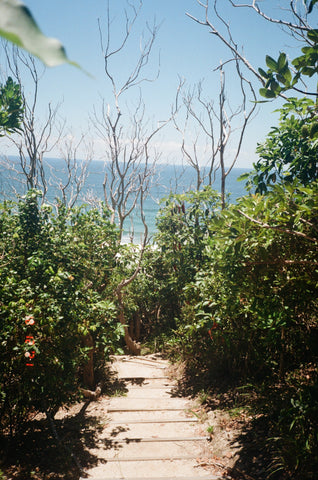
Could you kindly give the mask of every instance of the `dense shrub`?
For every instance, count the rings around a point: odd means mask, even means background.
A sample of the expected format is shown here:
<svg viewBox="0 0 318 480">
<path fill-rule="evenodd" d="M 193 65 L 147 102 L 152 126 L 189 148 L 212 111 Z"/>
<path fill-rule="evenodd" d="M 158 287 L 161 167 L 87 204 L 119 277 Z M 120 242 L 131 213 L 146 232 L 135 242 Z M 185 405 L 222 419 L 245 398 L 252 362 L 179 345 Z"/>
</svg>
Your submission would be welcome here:
<svg viewBox="0 0 318 480">
<path fill-rule="evenodd" d="M 116 319 L 116 307 L 110 299 L 110 279 L 115 265 L 118 237 L 116 229 L 110 224 L 107 211 L 87 210 L 83 207 L 67 211 L 63 205 L 58 206 L 57 214 L 53 214 L 50 206 L 39 207 L 37 191 L 30 191 L 18 204 L 6 203 L 1 207 L 0 228 L 0 248 L 1 252 L 0 273 L 0 336 L 1 340 L 0 361 L 0 414 L 3 426 L 10 423 L 12 428 L 27 417 L 31 411 L 55 411 L 59 406 L 72 400 L 78 393 L 78 387 L 81 383 L 80 370 L 87 360 L 87 349 L 83 340 L 88 333 L 94 338 L 96 346 L 95 355 L 102 351 L 104 362 L 109 349 L 114 350 L 122 333 Z"/>
<path fill-rule="evenodd" d="M 185 212 L 162 210 L 160 219 L 163 225 L 171 225 L 168 244 L 159 237 L 159 250 L 164 257 L 168 249 L 171 266 L 166 283 L 173 281 L 175 298 L 177 305 L 174 335 L 174 344 L 194 375 L 204 376 L 211 386 L 225 379 L 241 384 L 250 383 L 279 385 L 278 393 L 265 403 L 270 432 L 276 439 L 279 459 L 268 470 L 280 472 L 313 471 L 317 462 L 318 434 L 317 415 L 317 369 L 318 353 L 316 344 L 318 329 L 318 303 L 317 296 L 318 274 L 317 224 L 318 216 L 318 183 L 313 182 L 305 187 L 295 179 L 290 184 L 274 185 L 266 195 L 247 195 L 221 212 L 216 209 L 206 217 L 203 209 L 198 215 L 203 221 L 199 242 L 192 242 L 191 229 L 186 231 Z M 192 210 L 195 206 L 187 204 L 187 209 Z M 196 262 L 198 253 L 201 259 Z"/>
</svg>

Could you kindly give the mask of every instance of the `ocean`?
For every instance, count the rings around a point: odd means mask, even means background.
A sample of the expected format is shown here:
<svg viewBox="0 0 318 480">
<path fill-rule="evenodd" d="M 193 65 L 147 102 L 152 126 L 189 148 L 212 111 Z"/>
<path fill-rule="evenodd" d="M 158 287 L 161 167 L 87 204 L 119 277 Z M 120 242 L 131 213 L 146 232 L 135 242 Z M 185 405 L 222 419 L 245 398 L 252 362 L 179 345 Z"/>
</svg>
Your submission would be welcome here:
<svg viewBox="0 0 318 480">
<path fill-rule="evenodd" d="M 183 193 L 196 188 L 196 178 L 194 170 L 188 166 L 163 164 L 158 164 L 147 198 L 144 204 L 144 212 L 150 235 L 153 236 L 156 231 L 156 218 L 160 205 L 160 201 L 171 193 Z M 92 204 L 104 199 L 103 184 L 105 168 L 103 162 L 92 160 L 87 169 L 87 176 L 78 198 L 77 204 L 87 203 Z M 21 195 L 25 194 L 24 176 L 18 168 L 19 164 L 16 157 L 10 157 L 10 169 L 0 164 L 0 202 L 9 198 L 15 200 L 17 194 Z M 54 203 L 55 199 L 60 196 L 59 184 L 65 182 L 67 175 L 65 162 L 60 159 L 53 158 L 45 160 L 45 169 L 48 188 L 46 203 Z M 226 181 L 226 191 L 229 196 L 229 201 L 232 203 L 245 194 L 244 182 L 237 180 L 240 175 L 251 170 L 242 168 L 233 168 Z M 143 232 L 143 225 L 140 218 L 138 207 L 136 207 L 130 218 L 124 225 L 123 240 L 128 242 L 133 228 L 134 242 L 139 243 Z M 212 187 L 220 193 L 220 174 L 218 171 Z M 68 198 L 72 194 L 70 185 L 68 191 Z M 81 161 L 76 165 L 80 167 Z"/>
</svg>

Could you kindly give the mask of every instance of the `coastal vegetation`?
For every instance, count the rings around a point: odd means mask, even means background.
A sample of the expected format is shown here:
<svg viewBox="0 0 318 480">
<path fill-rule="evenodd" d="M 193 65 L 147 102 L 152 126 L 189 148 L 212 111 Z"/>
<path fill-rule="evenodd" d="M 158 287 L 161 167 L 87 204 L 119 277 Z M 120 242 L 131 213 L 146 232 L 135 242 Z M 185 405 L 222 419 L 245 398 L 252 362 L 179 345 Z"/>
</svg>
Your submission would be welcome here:
<svg viewBox="0 0 318 480">
<path fill-rule="evenodd" d="M 318 467 L 318 299 L 318 174 L 317 165 L 318 141 L 317 92 L 310 96 L 298 91 L 301 95 L 284 99 L 279 122 L 257 148 L 258 158 L 252 172 L 242 177 L 247 193 L 234 204 L 227 204 L 224 197 L 207 185 L 183 194 L 173 194 L 162 200 L 153 246 L 149 244 L 143 208 L 149 174 L 148 145 L 156 130 L 143 137 L 135 130 L 130 157 L 122 144 L 122 129 L 115 133 L 121 114 L 117 104 L 118 116 L 95 117 L 97 124 L 104 127 L 105 140 L 114 132 L 109 144 L 110 172 L 105 180 L 106 202 L 94 207 L 90 205 L 70 206 L 60 198 L 53 207 L 42 201 L 43 193 L 29 181 L 27 192 L 14 202 L 4 201 L 0 208 L 0 386 L 1 450 L 5 468 L 16 441 L 21 444 L 37 413 L 44 413 L 54 431 L 54 417 L 58 409 L 82 398 L 85 392 L 107 391 L 107 372 L 105 368 L 110 354 L 125 351 L 159 351 L 176 361 L 182 361 L 192 392 L 204 392 L 204 402 L 211 407 L 216 400 L 227 396 L 229 409 L 248 411 L 252 419 L 249 426 L 264 457 L 262 479 L 316 479 Z M 307 43 L 293 63 L 295 73 L 291 72 L 286 56 L 281 53 L 277 61 L 267 56 L 268 71 L 260 69 L 263 99 L 272 99 L 298 88 L 300 79 L 317 76 L 317 30 L 308 28 L 303 35 Z M 23 104 L 19 87 L 10 78 L 1 89 L 1 133 L 19 132 L 23 123 Z M 124 185 L 140 205 L 145 234 L 141 246 L 121 244 L 122 222 L 127 210 L 121 208 L 126 197 Z M 120 161 L 120 154 L 135 160 L 134 178 L 128 165 Z M 107 61 L 112 51 L 106 44 L 106 75 L 115 83 Z M 306 2 L 308 15 L 315 9 L 317 1 Z M 127 183 L 119 188 L 111 180 L 119 177 Z M 150 50 L 145 50 L 143 59 L 148 59 Z M 114 194 L 121 188 L 122 200 Z M 143 119 L 137 115 L 134 126 Z M 115 105 L 120 96 L 115 90 Z M 109 180 L 115 190 L 106 187 Z"/>
</svg>

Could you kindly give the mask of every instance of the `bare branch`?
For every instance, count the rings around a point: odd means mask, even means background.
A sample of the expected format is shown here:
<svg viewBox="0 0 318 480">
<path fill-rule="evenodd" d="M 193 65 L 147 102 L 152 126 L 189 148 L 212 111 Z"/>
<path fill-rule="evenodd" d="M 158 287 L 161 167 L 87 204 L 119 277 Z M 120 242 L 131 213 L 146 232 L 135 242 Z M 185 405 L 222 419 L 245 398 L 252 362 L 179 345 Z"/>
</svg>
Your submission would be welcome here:
<svg viewBox="0 0 318 480">
<path fill-rule="evenodd" d="M 240 59 L 231 59 L 235 64 L 241 92 L 241 103 L 235 110 L 231 110 L 225 94 L 225 73 L 223 69 L 223 62 L 218 69 L 220 73 L 220 89 L 218 107 L 218 112 L 213 101 L 203 98 L 203 87 L 201 82 L 192 90 L 182 96 L 185 113 L 184 127 L 180 127 L 180 120 L 174 118 L 174 126 L 182 136 L 181 152 L 186 161 L 195 171 L 198 189 L 205 184 L 211 185 L 215 181 L 217 169 L 221 169 L 221 195 L 223 207 L 225 206 L 225 180 L 238 160 L 247 126 L 256 110 L 256 95 L 251 82 L 244 77 L 240 67 Z M 235 152 L 228 167 L 225 166 L 225 156 L 226 148 L 232 135 L 237 129 L 240 134 L 236 143 Z M 206 141 L 206 148 L 203 155 L 198 155 L 199 141 L 203 137 Z M 196 133 L 191 146 L 189 146 L 193 124 L 197 127 Z M 217 135 L 215 123 L 219 125 L 219 132 Z M 240 124 L 234 129 L 233 125 L 234 121 Z M 180 90 L 176 95 L 180 97 Z M 205 155 L 205 162 L 201 157 Z"/>
<path fill-rule="evenodd" d="M 286 27 L 303 38 L 304 38 L 304 33 L 310 30 L 311 28 L 301 15 L 297 11 L 296 6 L 296 2 L 293 0 L 290 1 L 290 8 L 294 16 L 298 21 L 298 23 L 294 23 L 286 20 L 274 18 L 264 13 L 260 8 L 257 2 L 253 0 L 251 4 L 236 4 L 233 0 L 229 0 L 232 6 L 236 8 L 249 8 L 253 10 L 261 17 L 265 20 L 271 23 L 278 24 L 278 25 Z"/>
<path fill-rule="evenodd" d="M 160 26 L 154 23 L 152 27 L 147 24 L 147 28 L 149 37 L 144 43 L 140 39 L 140 52 L 133 68 L 119 86 L 111 67 L 111 61 L 112 57 L 122 53 L 131 35 L 133 27 L 139 15 L 143 4 L 140 0 L 138 8 L 128 3 L 134 14 L 130 17 L 125 9 L 125 25 L 123 37 L 119 46 L 115 48 L 111 49 L 111 25 L 109 0 L 107 6 L 107 35 L 106 44 L 104 44 L 100 20 L 98 20 L 98 25 L 100 38 L 100 42 L 104 56 L 104 68 L 107 76 L 111 83 L 114 97 L 116 102 L 116 106 L 119 112 L 119 97 L 128 90 L 145 82 L 153 82 L 158 78 L 160 70 L 160 58 L 157 73 L 152 79 L 142 75 L 144 68 L 148 65 L 153 46 L 159 30 Z"/>
<path fill-rule="evenodd" d="M 85 143 L 85 136 L 83 133 L 79 140 L 76 141 L 74 137 L 70 135 L 64 139 L 64 143 L 60 147 L 60 151 L 61 157 L 64 161 L 64 167 L 63 171 L 55 169 L 53 164 L 50 169 L 51 185 L 55 185 L 61 194 L 62 203 L 68 208 L 73 208 L 79 198 L 88 176 L 88 168 L 93 157 L 92 148 L 91 146 Z M 78 158 L 78 148 L 85 146 L 85 157 L 81 162 Z"/>
<path fill-rule="evenodd" d="M 239 209 L 237 209 L 238 213 L 239 213 L 252 222 L 256 224 L 262 228 L 267 229 L 275 230 L 282 233 L 301 237 L 309 241 L 314 243 L 318 243 L 318 239 L 317 238 L 313 238 L 305 234 L 305 233 L 294 230 L 291 230 L 287 228 L 272 226 L 264 222 L 262 222 L 251 217 Z"/>
<path fill-rule="evenodd" d="M 112 88 L 112 104 L 102 100 L 100 112 L 94 108 L 92 120 L 97 133 L 104 143 L 105 147 L 105 173 L 103 182 L 104 198 L 107 205 L 111 212 L 111 222 L 117 221 L 122 233 L 125 220 L 138 208 L 142 220 L 142 211 L 141 204 L 148 193 L 150 182 L 154 172 L 155 165 L 158 155 L 154 150 L 150 153 L 151 145 L 154 138 L 171 120 L 174 113 L 174 109 L 169 119 L 159 123 L 151 128 L 146 119 L 145 105 L 142 98 L 140 86 L 143 82 L 154 81 L 160 70 L 160 62 L 156 77 L 151 80 L 144 75 L 145 69 L 149 63 L 155 40 L 158 34 L 159 26 L 155 23 L 151 26 L 147 25 L 147 39 L 141 43 L 138 55 L 130 71 L 123 75 L 124 79 L 120 81 L 117 72 L 112 69 L 112 59 L 125 54 L 125 48 L 132 35 L 134 27 L 142 6 L 141 0 L 138 7 L 128 4 L 130 8 L 129 12 L 125 11 L 125 24 L 122 38 L 117 47 L 113 48 L 111 35 L 112 23 L 110 14 L 109 1 L 107 11 L 107 37 L 104 42 L 100 22 L 99 29 L 106 76 Z M 136 104 L 131 111 L 123 115 L 122 110 L 123 94 L 128 91 L 139 93 Z"/>
<path fill-rule="evenodd" d="M 209 19 L 209 0 L 206 0 L 206 4 L 198 0 L 196 2 L 203 8 L 205 12 L 205 16 L 204 20 L 200 20 L 189 13 L 186 13 L 186 15 L 197 23 L 210 29 L 210 33 L 217 37 L 228 47 L 234 58 L 239 59 L 253 74 L 261 83 L 263 85 L 265 84 L 264 79 L 258 72 L 242 54 L 238 49 L 237 45 L 234 41 L 232 36 L 230 33 L 229 25 L 225 21 L 220 15 L 217 10 L 217 0 L 214 0 L 214 8 L 216 15 L 226 27 L 227 33 L 229 34 L 229 38 L 226 38 Z"/>
</svg>

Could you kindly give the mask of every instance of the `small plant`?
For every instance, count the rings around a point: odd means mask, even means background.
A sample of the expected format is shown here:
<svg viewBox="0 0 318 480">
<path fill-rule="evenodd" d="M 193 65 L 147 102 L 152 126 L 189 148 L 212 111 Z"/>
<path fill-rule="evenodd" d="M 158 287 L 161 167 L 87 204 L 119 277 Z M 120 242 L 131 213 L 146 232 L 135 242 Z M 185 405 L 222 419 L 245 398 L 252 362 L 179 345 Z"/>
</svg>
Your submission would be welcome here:
<svg viewBox="0 0 318 480">
<path fill-rule="evenodd" d="M 111 393 L 111 397 L 122 397 L 127 396 L 127 392 L 122 389 L 116 389 Z"/>
<path fill-rule="evenodd" d="M 2 470 L 0 470 L 0 480 L 7 480 L 7 476 L 4 474 Z"/>
<path fill-rule="evenodd" d="M 211 425 L 207 427 L 207 433 L 211 435 L 209 436 L 212 436 L 214 432 L 214 427 L 215 426 Z"/>
<path fill-rule="evenodd" d="M 209 393 L 202 389 L 199 393 L 199 396 L 198 396 L 200 404 L 202 405 L 206 404 L 209 397 Z"/>
<path fill-rule="evenodd" d="M 234 419 L 235 418 L 240 417 L 245 410 L 246 408 L 242 406 L 238 406 L 240 407 L 235 407 L 228 410 L 230 417 Z"/>
</svg>

